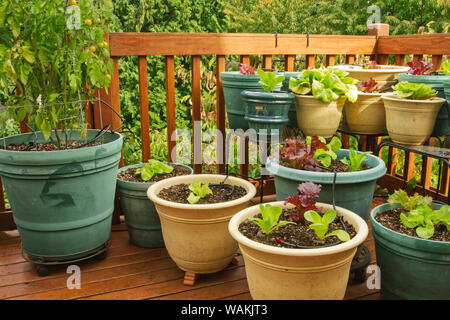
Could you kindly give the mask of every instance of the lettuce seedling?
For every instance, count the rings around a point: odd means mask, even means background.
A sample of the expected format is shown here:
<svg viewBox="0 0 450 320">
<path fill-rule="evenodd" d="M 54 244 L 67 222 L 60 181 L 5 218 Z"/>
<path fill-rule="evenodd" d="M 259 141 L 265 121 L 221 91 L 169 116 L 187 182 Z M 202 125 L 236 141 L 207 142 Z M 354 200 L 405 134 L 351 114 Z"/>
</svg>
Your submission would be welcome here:
<svg viewBox="0 0 450 320">
<path fill-rule="evenodd" d="M 378 83 L 373 77 L 370 77 L 370 79 L 366 81 L 361 81 L 357 86 L 359 90 L 360 91 L 364 93 L 378 93 L 380 89 L 377 87 Z"/>
<path fill-rule="evenodd" d="M 272 72 L 266 72 L 262 69 L 258 69 L 257 71 L 260 76 L 261 80 L 259 82 L 262 86 L 263 90 L 268 93 L 272 92 L 277 86 L 277 85 L 285 80 L 285 76 L 277 76 L 277 72 L 276 71 Z"/>
<path fill-rule="evenodd" d="M 423 61 L 420 61 L 420 66 L 417 66 L 414 62 L 410 61 L 406 65 L 411 68 L 410 69 L 407 74 L 418 75 L 423 75 L 428 76 L 426 75 L 431 75 L 433 71 L 433 65 L 432 63 L 425 60 L 421 60 Z"/>
<path fill-rule="evenodd" d="M 262 215 L 262 219 L 253 217 L 248 218 L 248 220 L 253 222 L 257 224 L 263 231 L 268 236 L 271 232 L 280 227 L 289 224 L 295 224 L 294 222 L 286 221 L 278 221 L 280 216 L 282 212 L 282 208 L 277 206 L 273 206 L 269 204 L 264 205 L 260 203 L 259 207 Z"/>
<path fill-rule="evenodd" d="M 330 225 L 335 219 L 337 214 L 335 210 L 329 210 L 321 217 L 316 211 L 310 210 L 304 214 L 306 220 L 307 220 L 313 223 L 309 225 L 309 228 L 313 230 L 318 238 L 321 240 L 328 237 L 333 236 L 337 236 L 339 240 L 345 242 L 350 240 L 350 235 L 344 230 L 336 230 L 327 234 Z"/>
<path fill-rule="evenodd" d="M 405 99 L 420 100 L 424 100 L 431 99 L 437 95 L 437 92 L 431 86 L 421 83 L 420 84 L 414 83 L 405 82 L 401 82 L 396 85 L 392 87 L 395 93 L 400 97 Z"/>
<path fill-rule="evenodd" d="M 294 93 L 301 95 L 313 95 L 315 99 L 327 103 L 338 100 L 342 96 L 348 97 L 349 101 L 353 102 L 357 101 L 358 91 L 356 84 L 358 80 L 346 76 L 350 73 L 340 70 L 331 68 L 320 68 L 318 69 L 305 70 L 296 80 L 294 77 L 290 78 L 289 87 Z"/>
<path fill-rule="evenodd" d="M 317 166 L 321 163 L 314 158 L 316 151 L 320 149 L 327 150 L 327 146 L 324 141 L 317 136 L 311 136 L 308 140 L 302 139 L 299 135 L 296 139 L 286 139 L 286 144 L 281 148 L 279 152 L 280 162 L 284 162 L 289 167 L 301 170 L 318 171 L 322 170 Z"/>
<path fill-rule="evenodd" d="M 441 68 L 440 70 L 436 70 L 438 71 L 436 72 L 443 73 L 447 76 L 450 76 L 450 59 L 449 59 L 445 61 L 444 61 L 441 66 Z"/>
<path fill-rule="evenodd" d="M 416 193 L 412 196 L 408 196 L 405 190 L 398 189 L 393 194 L 389 195 L 387 202 L 391 205 L 399 204 L 402 209 L 409 211 L 416 209 L 420 205 L 424 204 L 432 208 L 433 206 L 433 201 L 431 197 L 427 196 L 423 197 Z"/>
<path fill-rule="evenodd" d="M 314 154 L 314 159 L 320 162 L 323 166 L 328 168 L 331 164 L 332 160 L 338 159 L 337 158 L 336 152 L 342 147 L 342 144 L 339 138 L 335 137 L 333 137 L 329 144 L 326 145 L 326 149 L 317 149 Z M 309 138 L 309 137 L 306 138 L 307 143 L 312 140 L 307 139 Z M 324 139 L 320 141 L 325 142 L 324 138 L 319 137 L 319 139 Z"/>
<path fill-rule="evenodd" d="M 190 204 L 194 204 L 198 202 L 200 199 L 204 198 L 207 194 L 211 194 L 213 193 L 211 189 L 209 188 L 209 184 L 202 184 L 201 180 L 195 180 L 191 185 L 190 184 L 188 189 L 192 191 L 188 197 L 187 200 Z"/>
<path fill-rule="evenodd" d="M 244 64 L 241 63 L 239 66 L 240 70 L 240 74 L 251 75 L 256 75 L 255 70 L 253 66 L 251 66 Z"/>
<path fill-rule="evenodd" d="M 426 204 L 420 204 L 413 210 L 412 210 L 406 215 L 403 213 L 400 214 L 400 219 L 403 224 L 406 228 L 415 228 L 416 234 L 421 238 L 427 239 L 431 238 L 434 234 L 435 230 L 435 226 L 441 223 L 445 225 L 448 231 L 450 228 L 450 206 L 443 206 L 438 210 L 433 210 Z"/>
<path fill-rule="evenodd" d="M 350 148 L 349 155 L 349 159 L 347 158 L 342 159 L 341 161 L 346 164 L 351 172 L 357 171 L 361 170 L 361 168 L 365 160 L 367 160 L 366 154 L 367 155 L 373 153 L 371 152 L 364 152 L 358 153 L 354 150 Z"/>
<path fill-rule="evenodd" d="M 173 167 L 157 160 L 151 159 L 143 166 L 144 167 L 138 168 L 135 172 L 135 176 L 136 176 L 140 175 L 142 180 L 147 181 L 151 179 L 156 175 L 161 174 L 165 174 L 170 173 L 173 171 Z"/>
<path fill-rule="evenodd" d="M 290 213 L 288 220 L 292 221 L 296 221 L 305 220 L 304 215 L 306 211 L 313 210 L 317 210 L 316 203 L 313 199 L 319 197 L 321 190 L 321 185 L 316 184 L 312 182 L 305 182 L 298 185 L 297 191 L 297 195 L 289 197 L 285 200 L 285 203 L 289 203 L 294 205 L 296 209 L 295 211 Z"/>
</svg>

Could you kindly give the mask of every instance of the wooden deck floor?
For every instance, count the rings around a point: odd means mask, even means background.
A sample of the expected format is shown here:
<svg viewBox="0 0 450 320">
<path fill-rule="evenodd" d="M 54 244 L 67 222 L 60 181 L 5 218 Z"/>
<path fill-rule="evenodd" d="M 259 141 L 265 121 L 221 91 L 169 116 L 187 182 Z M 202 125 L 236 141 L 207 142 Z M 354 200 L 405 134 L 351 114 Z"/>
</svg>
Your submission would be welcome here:
<svg viewBox="0 0 450 320">
<path fill-rule="evenodd" d="M 67 289 L 67 280 L 70 275 L 66 273 L 67 266 L 55 266 L 51 268 L 51 274 L 46 277 L 40 277 L 36 274 L 34 266 L 23 259 L 20 253 L 20 240 L 17 231 L 7 232 L 0 232 L 0 299 L 86 299 L 90 300 L 101 299 L 143 299 L 186 300 L 195 299 L 202 300 L 213 299 L 244 300 L 251 299 L 247 285 L 244 265 L 242 257 L 238 256 L 238 265 L 230 265 L 227 269 L 215 274 L 201 276 L 194 287 L 183 286 L 183 278 L 184 274 L 169 257 L 165 249 L 146 249 L 137 247 L 129 243 L 128 233 L 123 225 L 113 226 L 112 243 L 106 259 L 101 262 L 93 259 L 79 263 L 81 270 L 81 289 Z M 369 290 L 365 283 L 352 285 L 350 282 L 344 299 L 379 299 L 379 290 Z M 370 232 L 365 244 L 370 249 L 372 256 L 371 264 L 375 264 L 375 257 L 373 237 Z"/>
</svg>

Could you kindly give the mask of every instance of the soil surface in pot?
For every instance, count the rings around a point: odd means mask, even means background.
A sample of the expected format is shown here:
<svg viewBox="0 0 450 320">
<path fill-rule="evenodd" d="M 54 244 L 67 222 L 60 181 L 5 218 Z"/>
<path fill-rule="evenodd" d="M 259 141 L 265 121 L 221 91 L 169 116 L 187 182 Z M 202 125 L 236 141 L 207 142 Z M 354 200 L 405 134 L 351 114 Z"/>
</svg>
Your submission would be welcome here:
<svg viewBox="0 0 450 320">
<path fill-rule="evenodd" d="M 322 240 L 317 237 L 313 230 L 308 227 L 312 223 L 308 221 L 300 221 L 295 224 L 289 224 L 278 228 L 268 235 L 263 232 L 257 224 L 248 220 L 244 220 L 239 226 L 238 230 L 246 237 L 257 242 L 277 247 L 290 248 L 296 249 L 296 247 L 287 245 L 284 242 L 298 246 L 317 247 L 327 246 L 340 243 L 340 240 L 335 236 L 328 237 Z M 295 208 L 291 209 L 284 209 L 278 220 L 288 221 L 289 215 L 296 212 Z M 337 217 L 329 226 L 329 232 L 339 229 L 344 230 L 343 226 Z M 347 231 L 352 239 L 357 234 L 353 226 L 344 221 Z M 261 213 L 253 217 L 262 218 Z M 279 243 L 278 238 L 281 238 L 283 242 Z"/>
<path fill-rule="evenodd" d="M 174 170 L 170 173 L 164 174 L 159 174 L 155 176 L 151 179 L 147 181 L 143 180 L 140 175 L 136 176 L 135 177 L 135 173 L 138 168 L 130 168 L 119 173 L 117 177 L 121 180 L 130 182 L 151 183 L 160 181 L 169 178 L 179 176 L 188 175 L 192 172 L 187 168 L 179 165 L 173 166 Z"/>
<path fill-rule="evenodd" d="M 335 159 L 331 161 L 331 165 L 327 168 L 331 169 L 329 170 L 322 169 L 319 171 L 324 172 L 328 172 L 332 171 L 341 172 L 350 172 L 348 165 L 337 159 Z M 364 163 L 359 171 L 368 170 L 366 169 L 371 169 L 371 167 L 365 164 Z M 284 162 L 280 162 L 280 165 L 282 165 L 286 167 L 292 168 L 294 167 L 289 166 L 289 164 Z"/>
<path fill-rule="evenodd" d="M 14 151 L 48 151 L 67 150 L 74 149 L 91 147 L 96 146 L 103 144 L 102 142 L 98 141 L 91 142 L 87 144 L 82 141 L 71 141 L 73 142 L 68 142 L 67 147 L 65 142 L 62 142 L 60 148 L 55 144 L 50 142 L 48 143 L 41 143 L 35 144 L 31 142 L 30 144 L 13 144 L 7 145 L 5 150 Z M 0 149 L 5 149 L 1 144 Z"/>
<path fill-rule="evenodd" d="M 407 214 L 407 211 L 400 208 L 394 209 L 378 213 L 375 217 L 375 220 L 387 228 L 394 231 L 410 236 L 414 237 L 419 238 L 416 233 L 415 229 L 407 228 L 404 226 L 400 219 L 400 214 L 403 213 Z M 450 233 L 443 224 L 434 225 L 435 229 L 434 235 L 427 240 L 450 242 Z"/>
<path fill-rule="evenodd" d="M 209 187 L 213 193 L 207 195 L 203 198 L 199 200 L 196 204 L 210 204 L 226 202 L 238 199 L 246 195 L 247 191 L 243 187 L 226 184 L 209 184 Z M 161 198 L 168 201 L 179 203 L 190 204 L 187 200 L 191 192 L 188 184 L 179 184 L 161 190 L 158 195 Z"/>
</svg>

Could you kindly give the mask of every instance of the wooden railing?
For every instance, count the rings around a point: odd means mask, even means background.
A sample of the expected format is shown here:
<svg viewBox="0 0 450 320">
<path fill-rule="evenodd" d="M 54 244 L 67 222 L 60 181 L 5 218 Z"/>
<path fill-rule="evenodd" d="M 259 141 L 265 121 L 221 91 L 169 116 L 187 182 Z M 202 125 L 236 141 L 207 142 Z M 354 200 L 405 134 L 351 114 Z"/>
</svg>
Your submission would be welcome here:
<svg viewBox="0 0 450 320">
<path fill-rule="evenodd" d="M 346 63 L 354 64 L 356 55 L 370 55 L 380 64 L 388 64 L 390 55 L 395 55 L 395 64 L 404 65 L 406 55 L 413 55 L 414 61 L 418 61 L 425 55 L 431 55 L 436 69 L 440 67 L 442 56 L 450 54 L 450 34 L 394 36 L 389 36 L 389 25 L 380 24 L 369 27 L 369 36 L 314 35 L 296 34 L 208 34 L 176 33 L 110 33 L 108 38 L 114 71 L 108 95 L 103 89 L 100 94 L 103 99 L 114 108 L 115 112 L 120 113 L 119 58 L 126 56 L 138 56 L 140 111 L 141 115 L 142 153 L 144 162 L 150 158 L 150 126 L 148 114 L 148 91 L 147 56 L 165 56 L 167 130 L 169 154 L 169 161 L 173 161 L 170 150 L 177 144 L 172 138 L 172 133 L 176 130 L 175 113 L 175 55 L 187 55 L 192 57 L 192 120 L 201 120 L 201 55 L 216 55 L 216 66 L 215 70 L 217 82 L 216 106 L 217 126 L 224 136 L 226 128 L 226 114 L 220 72 L 225 71 L 226 55 L 239 55 L 242 63 L 248 63 L 250 55 L 263 55 L 263 67 L 271 69 L 274 55 L 284 55 L 285 71 L 294 71 L 294 60 L 297 55 L 305 55 L 305 67 L 313 66 L 317 55 L 326 55 L 325 62 L 327 66 L 335 64 L 337 55 L 344 55 Z M 107 106 L 95 104 L 86 106 L 86 118 L 91 128 L 100 128 L 107 123 L 113 128 L 119 128 L 121 124 L 120 119 Z M 379 181 L 383 186 L 395 188 L 404 188 L 404 182 L 411 178 L 414 158 L 412 154 L 406 154 L 404 176 L 400 177 L 395 172 L 395 161 L 391 158 L 398 151 L 389 149 L 388 174 Z M 0 226 L 0 230 L 14 228 L 9 212 L 5 209 L 2 192 L 0 194 Z M 438 196 L 445 200 L 448 193 L 449 173 L 445 168 Z M 430 192 L 434 192 L 428 183 L 431 172 L 431 161 L 424 160 L 422 179 Z M 222 174 L 225 170 L 224 160 L 225 146 L 216 152 L 219 161 L 218 172 Z M 363 149 L 373 149 L 380 138 L 373 139 L 361 137 L 364 141 Z M 241 174 L 248 175 L 248 163 L 240 165 Z M 193 140 L 193 150 L 201 150 L 201 142 Z M 193 164 L 195 173 L 199 173 L 203 170 L 201 164 Z M 343 135 L 344 146 L 348 146 L 349 136 Z M 247 157 L 249 153 L 243 152 L 240 157 Z M 117 212 L 115 216 L 115 222 L 119 222 Z M 193 136 L 200 133 L 194 131 Z"/>
</svg>

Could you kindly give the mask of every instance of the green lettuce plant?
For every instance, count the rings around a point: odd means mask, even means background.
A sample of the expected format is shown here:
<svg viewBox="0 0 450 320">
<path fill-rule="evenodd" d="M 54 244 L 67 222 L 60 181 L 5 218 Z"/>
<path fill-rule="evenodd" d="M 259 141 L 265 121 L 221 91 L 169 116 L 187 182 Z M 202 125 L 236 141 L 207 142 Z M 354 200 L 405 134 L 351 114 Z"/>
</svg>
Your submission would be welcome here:
<svg viewBox="0 0 450 320">
<path fill-rule="evenodd" d="M 203 198 L 208 194 L 212 194 L 213 193 L 211 189 L 209 188 L 209 184 L 203 184 L 200 180 L 196 180 L 190 185 L 189 186 L 189 190 L 191 190 L 191 192 L 187 199 L 187 200 L 190 204 L 194 204 L 198 203 L 199 200 Z"/>
<path fill-rule="evenodd" d="M 389 195 L 387 202 L 391 205 L 399 204 L 402 209 L 409 211 L 416 209 L 420 205 L 424 204 L 432 208 L 433 206 L 433 201 L 431 197 L 427 196 L 422 196 L 416 193 L 412 196 L 408 196 L 407 192 L 400 189 L 393 192 L 395 193 Z"/>
<path fill-rule="evenodd" d="M 319 215 L 316 211 L 312 210 L 308 210 L 304 215 L 305 219 L 313 223 L 309 225 L 309 228 L 313 230 L 318 238 L 321 240 L 331 236 L 337 236 L 339 240 L 345 242 L 350 240 L 350 235 L 344 230 L 336 230 L 332 232 L 327 233 L 329 229 L 329 225 L 335 220 L 337 215 L 335 210 L 329 210 L 323 214 L 323 216 Z"/>
<path fill-rule="evenodd" d="M 280 227 L 289 224 L 295 224 L 294 222 L 286 221 L 279 221 L 279 218 L 282 212 L 282 208 L 277 206 L 273 206 L 269 204 L 264 205 L 260 203 L 259 207 L 262 215 L 262 219 L 253 217 L 249 217 L 248 220 L 253 222 L 257 224 L 266 235 L 269 235 L 271 232 Z"/>
<path fill-rule="evenodd" d="M 327 103 L 338 100 L 339 98 L 343 96 L 347 98 L 352 102 L 356 102 L 358 95 L 358 90 L 356 85 L 359 81 L 351 77 L 347 77 L 349 73 L 344 71 L 331 68 L 318 68 L 320 69 L 304 70 L 297 80 L 294 77 L 290 78 L 289 88 L 295 93 L 301 95 L 313 95 L 315 99 Z"/>
<path fill-rule="evenodd" d="M 262 86 L 263 90 L 268 93 L 272 92 L 277 86 L 277 85 L 285 80 L 285 76 L 277 76 L 277 72 L 276 71 L 272 72 L 266 72 L 262 69 L 258 69 L 257 71 L 260 77 L 260 81 L 259 82 Z"/>
<path fill-rule="evenodd" d="M 439 224 L 443 224 L 450 231 L 450 207 L 447 205 L 442 207 L 438 210 L 434 210 L 430 208 L 427 204 L 420 204 L 414 209 L 410 211 L 406 214 L 402 213 L 400 215 L 400 219 L 403 224 L 406 228 L 411 228 L 415 229 L 416 233 L 420 238 L 427 239 L 431 238 L 434 234 L 435 230 L 435 226 Z"/>
<path fill-rule="evenodd" d="M 405 82 L 405 81 L 399 83 L 392 87 L 394 91 L 400 98 L 416 100 L 424 100 L 431 99 L 437 95 L 437 92 L 431 86 L 421 83 L 421 84 Z"/>
<path fill-rule="evenodd" d="M 156 175 L 161 174 L 165 174 L 170 173 L 173 171 L 173 167 L 162 162 L 157 160 L 151 159 L 143 166 L 144 167 L 138 168 L 135 172 L 135 176 L 136 176 L 140 175 L 142 180 L 147 181 L 151 179 Z"/>
<path fill-rule="evenodd" d="M 326 145 L 326 149 L 320 149 L 320 148 L 315 151 L 313 158 L 321 163 L 323 166 L 328 167 L 331 165 L 332 160 L 338 159 L 337 158 L 336 152 L 342 147 L 342 144 L 339 138 L 335 137 L 333 137 L 330 142 Z M 307 145 L 311 145 L 311 137 L 307 137 L 306 140 Z M 326 142 L 324 138 L 323 137 L 319 137 L 320 140 L 324 143 Z"/>
<path fill-rule="evenodd" d="M 445 60 L 442 64 L 440 70 L 437 70 L 437 72 L 443 73 L 447 76 L 450 76 L 450 59 Z"/>
<path fill-rule="evenodd" d="M 350 171 L 352 172 L 361 170 L 361 168 L 364 162 L 367 158 L 366 156 L 367 154 L 371 154 L 373 152 L 365 152 L 357 153 L 355 150 L 351 149 L 349 151 L 349 158 L 345 158 L 341 160 L 344 163 L 348 166 Z"/>
</svg>

